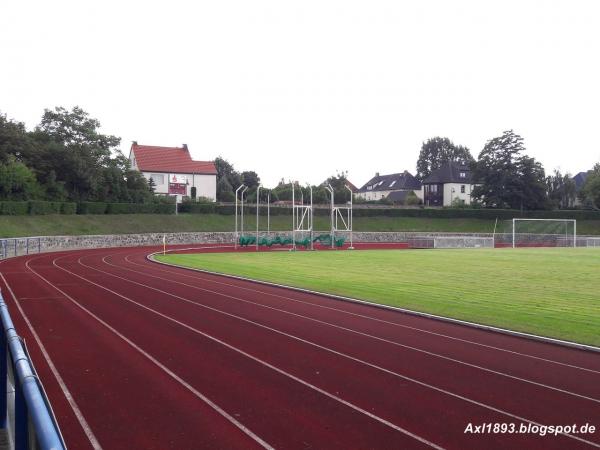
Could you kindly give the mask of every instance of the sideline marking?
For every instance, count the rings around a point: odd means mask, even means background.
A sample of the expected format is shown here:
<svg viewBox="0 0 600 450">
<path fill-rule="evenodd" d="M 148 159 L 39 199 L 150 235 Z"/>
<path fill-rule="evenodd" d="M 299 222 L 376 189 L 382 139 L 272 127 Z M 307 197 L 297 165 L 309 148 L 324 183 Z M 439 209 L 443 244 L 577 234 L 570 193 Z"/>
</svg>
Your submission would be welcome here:
<svg viewBox="0 0 600 450">
<path fill-rule="evenodd" d="M 107 291 L 156 315 L 163 318 L 219 344 L 285 376 L 299 383 L 347 406 L 352 409 L 365 415 L 420 442 L 438 450 L 444 450 L 443 448 L 401 427 L 355 405 L 306 381 L 240 349 L 217 338 L 158 311 L 142 304 L 132 299 L 66 269 L 55 262 L 63 257 L 54 259 L 53 264 L 58 268 L 89 283 Z M 77 262 L 83 267 L 88 267 L 80 261 L 81 257 Z M 101 272 L 101 270 L 90 267 L 92 269 Z"/>
<path fill-rule="evenodd" d="M 83 415 L 76 402 L 66 385 L 51 359 L 42 342 L 22 308 L 17 298 L 5 277 L 4 274 L 0 273 L 2 279 L 13 299 L 19 311 L 28 327 L 47 363 L 50 369 L 57 381 L 64 395 L 72 409 L 86 436 L 95 450 L 103 450 L 87 421 Z M 26 266 L 29 260 L 26 263 Z M 39 258 L 31 258 L 35 259 Z"/>
<path fill-rule="evenodd" d="M 201 272 L 208 274 L 222 276 L 265 285 L 278 287 L 330 298 L 343 301 L 361 304 L 372 307 L 406 313 L 406 314 L 424 317 L 435 320 L 457 324 L 473 328 L 486 330 L 517 337 L 529 339 L 552 344 L 600 353 L 600 347 L 538 335 L 521 332 L 493 326 L 476 323 L 448 317 L 387 305 L 329 293 L 312 290 L 304 288 L 281 284 L 224 273 L 211 271 L 203 269 L 187 267 L 158 261 L 153 257 L 158 253 L 154 252 L 147 255 L 147 259 L 158 264 Z"/>
<path fill-rule="evenodd" d="M 218 412 L 264 448 L 271 450 L 275 449 L 267 443 L 217 405 L 194 388 L 188 383 L 134 343 L 115 329 L 81 305 L 72 297 L 54 285 L 44 277 L 29 267 L 26 262 L 27 267 L 37 276 L 62 294 L 69 300 L 93 318 L 99 322 L 143 355 L 177 381 Z M 70 273 L 69 271 L 56 265 L 55 262 L 58 258 L 53 259 L 53 265 L 62 270 Z"/>
<path fill-rule="evenodd" d="M 113 294 L 167 319 L 195 332 L 215 340 L 225 346 L 241 353 L 248 357 L 264 364 L 279 372 L 295 378 L 294 376 L 263 361 L 246 353 L 242 350 L 232 346 L 224 342 L 173 318 L 151 308 L 141 304 L 117 292 L 102 286 L 84 277 L 67 270 L 56 264 L 57 260 L 63 258 L 58 258 L 52 263 L 57 267 L 65 271 L 105 290 Z M 543 426 L 543 424 L 533 421 L 494 407 L 443 389 L 392 371 L 382 368 L 383 370 L 403 379 L 437 391 L 445 394 L 510 417 L 539 426 Z M 194 303 L 193 301 L 160 290 L 137 282 L 120 277 L 82 263 L 81 259 L 87 256 L 82 256 L 77 260 L 81 266 L 136 284 L 178 298 L 187 302 Z M 597 444 L 567 433 L 562 432 L 561 435 L 600 448 L 600 444 Z M 379 368 L 377 366 L 334 350 L 322 347 L 330 351 L 357 361 L 372 367 Z M 300 383 L 306 383 L 302 379 Z M 318 344 L 311 343 L 317 347 Z"/>
<path fill-rule="evenodd" d="M 531 380 L 474 364 L 454 358 L 401 343 L 335 324 L 300 314 L 255 302 L 249 300 L 200 287 L 136 271 L 126 267 L 107 262 L 105 259 L 112 255 L 107 255 L 101 259 L 106 264 L 114 267 L 118 269 L 124 269 L 145 276 L 171 282 L 198 290 L 225 297 L 242 302 L 287 314 L 359 335 L 372 339 L 383 342 L 410 350 L 456 363 L 504 377 L 562 393 L 598 403 L 600 403 L 599 399 Z M 206 305 L 192 301 L 159 289 L 108 273 L 82 263 L 80 263 L 84 266 L 121 279 L 133 283 L 138 284 L 170 296 L 188 301 L 193 304 L 211 309 L 222 313 L 222 311 Z M 85 258 L 81 256 L 80 261 Z M 235 315 L 233 316 L 246 320 Z"/>
</svg>

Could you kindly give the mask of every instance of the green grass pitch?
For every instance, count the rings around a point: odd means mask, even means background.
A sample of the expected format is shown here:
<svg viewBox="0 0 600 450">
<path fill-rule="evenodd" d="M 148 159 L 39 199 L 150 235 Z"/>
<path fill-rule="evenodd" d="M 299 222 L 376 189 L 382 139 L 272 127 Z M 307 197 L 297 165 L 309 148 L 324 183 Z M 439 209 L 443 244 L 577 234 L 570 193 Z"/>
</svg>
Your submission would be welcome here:
<svg viewBox="0 0 600 450">
<path fill-rule="evenodd" d="M 160 261 L 321 291 L 414 310 L 561 339 L 600 346 L 600 249 L 536 249 L 385 250 L 233 253 L 191 254 L 156 256 Z"/>
</svg>

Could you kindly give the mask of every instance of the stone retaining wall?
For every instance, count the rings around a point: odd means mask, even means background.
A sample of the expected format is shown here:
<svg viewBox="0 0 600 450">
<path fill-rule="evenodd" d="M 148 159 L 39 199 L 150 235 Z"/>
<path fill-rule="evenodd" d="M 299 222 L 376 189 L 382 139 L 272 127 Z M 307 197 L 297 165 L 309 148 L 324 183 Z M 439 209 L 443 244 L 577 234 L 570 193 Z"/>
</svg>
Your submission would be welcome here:
<svg viewBox="0 0 600 450">
<path fill-rule="evenodd" d="M 112 235 L 51 236 L 14 238 L 0 240 L 0 258 L 31 253 L 46 252 L 76 249 L 91 249 L 95 248 L 149 246 L 162 245 L 164 235 L 168 245 L 189 244 L 234 244 L 234 232 L 189 232 L 187 233 L 155 233 Z M 492 233 L 458 233 L 436 232 L 353 232 L 353 242 L 407 242 L 414 239 L 433 239 L 437 237 L 484 238 L 493 238 Z M 290 236 L 290 232 L 273 232 L 270 236 Z M 336 237 L 344 237 L 349 241 L 349 233 L 336 233 Z M 314 231 L 314 235 L 329 234 L 325 231 Z M 298 233 L 298 238 L 306 233 Z"/>
</svg>

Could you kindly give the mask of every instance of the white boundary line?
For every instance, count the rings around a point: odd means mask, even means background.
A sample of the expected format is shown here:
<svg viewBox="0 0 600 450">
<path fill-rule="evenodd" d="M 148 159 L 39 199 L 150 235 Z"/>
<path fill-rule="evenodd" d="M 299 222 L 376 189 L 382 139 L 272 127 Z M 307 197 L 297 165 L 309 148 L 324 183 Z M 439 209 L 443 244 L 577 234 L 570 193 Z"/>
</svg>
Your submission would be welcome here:
<svg viewBox="0 0 600 450">
<path fill-rule="evenodd" d="M 228 420 L 265 449 L 273 450 L 274 448 L 259 437 L 233 417 L 176 374 L 169 369 L 148 353 L 138 346 L 135 343 L 119 332 L 79 303 L 75 299 L 45 278 L 34 270 L 28 264 L 27 260 L 26 265 L 30 271 L 64 296 L 82 310 L 119 337 L 153 363 L 167 374 L 203 401 L 210 406 L 222 416 Z M 56 265 L 55 261 L 60 258 L 53 259 L 53 265 L 66 272 L 72 273 Z M 96 284 L 87 280 L 85 280 L 91 283 Z"/>
<path fill-rule="evenodd" d="M 110 289 L 73 272 L 57 264 L 57 261 L 65 256 L 53 259 L 53 265 L 63 271 L 83 280 L 131 303 L 156 315 L 174 323 L 194 333 L 202 336 L 250 359 L 313 390 L 342 404 L 376 421 L 431 447 L 439 450 L 443 450 L 443 448 L 393 423 L 357 406 L 302 379 L 261 359 L 246 352 L 211 335 L 182 322 L 170 316 L 140 303 L 124 295 Z M 84 307 L 80 306 L 84 310 L 132 345 L 136 345 L 117 331 L 92 313 L 87 311 Z M 102 271 L 81 263 L 81 256 L 77 262 L 81 267 L 87 267 L 100 272 Z M 587 441 L 565 433 L 562 435 L 588 443 Z M 71 299 L 65 292 L 64 295 Z M 54 287 L 62 293 L 59 288 Z M 149 354 L 148 358 L 153 358 Z"/>
<path fill-rule="evenodd" d="M 144 276 L 166 281 L 198 290 L 268 309 L 307 320 L 379 341 L 427 355 L 497 375 L 576 397 L 595 402 L 600 404 L 600 399 L 591 397 L 517 376 L 484 367 L 454 358 L 377 336 L 339 325 L 282 309 L 249 300 L 181 282 L 149 274 L 107 262 L 106 259 L 117 254 L 112 254 L 102 258 L 103 263 L 121 270 L 123 269 Z M 125 278 L 106 272 L 83 263 L 83 259 L 93 255 L 80 257 L 79 262 L 84 266 L 131 283 L 143 286 L 156 291 L 191 303 L 197 306 L 205 308 L 246 321 L 247 319 L 195 301 Z M 126 258 L 127 262 L 139 266 L 139 264 L 133 263 Z M 267 326 L 270 330 L 279 331 Z M 257 323 L 249 321 L 256 325 Z M 232 285 L 228 286 L 237 287 Z"/>
<path fill-rule="evenodd" d="M 492 406 L 446 390 L 415 379 L 337 351 L 329 348 L 274 329 L 250 320 L 204 305 L 196 304 L 223 314 L 239 318 L 244 321 L 249 322 L 295 339 L 357 362 L 419 385 L 492 411 L 518 420 L 536 425 L 541 426 L 542 424 Z M 116 295 L 155 313 L 184 327 L 204 335 L 204 333 L 188 325 L 146 306 L 142 305 L 127 297 L 59 266 L 56 261 L 64 257 L 56 258 L 53 264 L 62 270 L 86 281 Z M 143 286 L 147 288 L 185 301 L 189 303 L 197 304 L 191 300 L 185 298 L 135 281 L 112 274 L 85 264 L 81 261 L 84 257 L 97 256 L 99 255 L 85 255 L 80 257 L 77 261 L 81 266 L 97 271 L 133 284 Z M 600 445 L 571 434 L 565 433 L 559 433 L 562 435 L 569 438 L 583 442 L 592 446 L 600 448 Z M 288 374 L 273 366 L 268 363 L 264 362 L 268 366 L 281 373 Z M 251 355 L 247 356 L 258 361 L 262 361 Z M 238 350 L 234 347 L 235 350 L 247 355 L 243 350 Z M 233 347 L 229 344 L 223 342 L 224 346 Z M 325 391 L 323 391 L 324 395 L 332 396 Z M 586 397 L 586 399 L 596 401 L 598 400 Z M 306 382 L 300 380 L 304 385 Z M 102 261 L 107 264 L 103 259 Z"/>
<path fill-rule="evenodd" d="M 549 359 L 529 354 L 477 342 L 462 338 L 428 330 L 421 328 L 387 320 L 371 316 L 312 302 L 306 301 L 275 293 L 251 288 L 246 286 L 235 286 L 240 289 L 257 293 L 264 295 L 284 299 L 296 303 L 308 305 L 317 308 L 325 309 L 338 312 L 344 314 L 369 320 L 422 333 L 477 346 L 536 360 L 597 374 L 600 374 L 600 371 Z M 192 279 L 206 281 L 213 284 L 228 286 L 233 286 L 225 281 L 219 281 L 209 278 L 199 278 L 191 274 L 183 273 L 186 271 L 195 272 L 202 274 L 207 272 L 189 267 L 180 266 L 168 263 L 156 262 L 157 264 L 165 266 L 165 269 L 157 269 L 168 274 L 173 274 Z M 135 263 L 129 259 L 132 254 L 125 255 L 125 260 L 131 264 L 143 267 L 141 264 Z M 168 266 L 177 269 L 187 269 L 182 272 L 173 272 L 168 270 Z M 231 278 L 225 275 L 221 278 Z"/>
<path fill-rule="evenodd" d="M 328 293 L 282 284 L 260 280 L 197 268 L 193 268 L 159 261 L 153 257 L 159 253 L 154 251 L 146 256 L 149 261 L 159 264 L 215 275 L 271 286 L 288 289 L 305 293 L 322 296 L 343 301 L 357 303 L 364 305 L 428 318 L 475 328 L 543 342 L 553 344 L 595 352 L 600 352 L 600 347 L 547 337 L 538 335 L 515 331 L 503 328 L 471 322 L 433 314 L 387 305 L 380 304 L 345 296 Z"/>
<path fill-rule="evenodd" d="M 0 272 L 0 276 L 4 282 L 18 309 L 47 363 L 51 371 L 58 383 L 65 397 L 91 445 L 96 450 L 102 450 L 102 447 L 97 439 L 88 423 L 57 369 L 50 357 L 45 347 L 21 306 L 17 298 L 4 275 Z"/>
</svg>

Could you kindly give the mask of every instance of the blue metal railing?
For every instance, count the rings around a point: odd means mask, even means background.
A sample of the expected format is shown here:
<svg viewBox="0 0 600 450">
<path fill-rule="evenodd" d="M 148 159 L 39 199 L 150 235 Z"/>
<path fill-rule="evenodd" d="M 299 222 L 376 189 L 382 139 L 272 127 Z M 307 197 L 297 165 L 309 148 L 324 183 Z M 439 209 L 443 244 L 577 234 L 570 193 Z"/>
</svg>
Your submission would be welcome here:
<svg viewBox="0 0 600 450">
<path fill-rule="evenodd" d="M 0 389 L 0 427 L 7 430 L 15 450 L 39 449 L 44 450 L 61 450 L 66 449 L 61 433 L 40 381 L 25 347 L 16 332 L 6 304 L 0 292 L 0 314 L 3 328 L 0 338 L 0 381 L 2 385 Z M 14 399 L 10 398 L 9 391 L 14 385 Z M 14 419 L 9 416 L 14 410 Z"/>
</svg>

